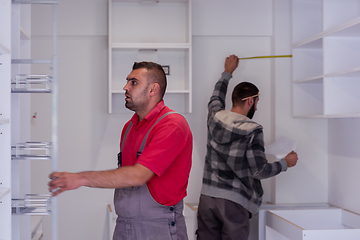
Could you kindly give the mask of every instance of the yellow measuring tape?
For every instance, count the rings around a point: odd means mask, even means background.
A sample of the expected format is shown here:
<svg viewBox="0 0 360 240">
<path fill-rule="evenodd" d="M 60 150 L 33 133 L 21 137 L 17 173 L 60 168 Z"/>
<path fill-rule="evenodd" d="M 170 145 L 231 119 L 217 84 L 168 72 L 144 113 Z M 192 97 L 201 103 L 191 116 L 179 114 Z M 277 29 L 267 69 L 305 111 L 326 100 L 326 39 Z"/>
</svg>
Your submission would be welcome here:
<svg viewBox="0 0 360 240">
<path fill-rule="evenodd" d="M 271 56 L 257 56 L 253 57 L 239 58 L 239 60 L 247 59 L 251 59 L 264 58 L 277 58 L 288 57 L 292 57 L 292 55 L 275 55 Z"/>
</svg>

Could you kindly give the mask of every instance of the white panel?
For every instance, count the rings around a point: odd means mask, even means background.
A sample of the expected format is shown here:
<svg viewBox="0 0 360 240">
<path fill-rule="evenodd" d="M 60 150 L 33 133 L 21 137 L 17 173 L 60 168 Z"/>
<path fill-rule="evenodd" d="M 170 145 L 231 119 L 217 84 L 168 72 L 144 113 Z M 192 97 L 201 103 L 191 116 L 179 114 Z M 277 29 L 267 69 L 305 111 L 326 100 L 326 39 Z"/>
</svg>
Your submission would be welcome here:
<svg viewBox="0 0 360 240">
<path fill-rule="evenodd" d="M 323 50 L 321 49 L 293 49 L 293 79 L 294 81 L 307 79 L 315 77 L 322 76 L 323 70 Z"/>
<path fill-rule="evenodd" d="M 274 210 L 270 212 L 272 212 L 280 217 L 285 219 L 298 226 L 306 230 L 327 229 L 344 229 L 344 226 L 342 225 L 342 221 L 341 217 L 342 209 L 338 208 L 331 209 L 327 208 L 322 209 L 317 209 L 283 210 Z"/>
<path fill-rule="evenodd" d="M 134 62 L 147 61 L 152 61 L 156 62 L 161 65 L 166 65 L 170 66 L 170 75 L 167 76 L 167 91 L 181 90 L 185 90 L 189 91 L 189 82 L 187 74 L 188 63 L 189 59 L 188 54 L 188 49 L 179 49 L 165 50 L 159 49 L 156 51 L 145 51 L 133 50 L 122 49 L 118 50 L 114 50 L 112 53 L 112 91 L 119 91 L 124 92 L 122 90 L 126 83 L 126 79 L 127 75 L 131 72 Z"/>
<path fill-rule="evenodd" d="M 341 37 L 330 37 L 324 39 L 324 74 L 336 73 L 341 71 L 350 70 L 354 68 L 360 67 L 360 38 L 358 37 L 352 38 L 348 37 L 348 38 L 344 37 L 340 38 Z"/>
<path fill-rule="evenodd" d="M 103 35 L 107 35 L 107 18 L 108 0 L 78 0 L 74 1 L 66 0 L 60 0 L 58 6 L 58 35 Z M 32 4 L 32 35 L 52 35 L 52 8 L 51 4 Z"/>
<path fill-rule="evenodd" d="M 323 83 L 321 79 L 320 80 L 309 82 L 297 83 L 293 85 L 293 100 L 294 98 L 293 104 L 294 104 L 293 108 L 293 112 L 294 116 L 313 115 L 322 115 L 324 112 L 324 105 L 323 100 L 324 102 L 323 95 L 324 97 L 323 88 Z"/>
<path fill-rule="evenodd" d="M 360 16 L 358 11 L 359 9 L 360 1 L 358 0 L 325 0 L 323 6 L 325 7 L 323 8 L 324 14 L 324 30 L 327 30 L 334 27 L 347 22 Z"/>
<path fill-rule="evenodd" d="M 147 42 L 151 43 L 156 42 L 161 42 L 184 43 L 188 42 L 188 24 L 187 16 L 189 15 L 187 12 L 187 3 L 176 3 L 149 1 L 138 2 L 113 2 L 112 5 L 112 30 L 111 28 L 112 36 L 111 42 Z"/>
<path fill-rule="evenodd" d="M 291 240 L 273 229 L 269 227 L 266 227 L 266 230 L 264 234 L 266 235 L 266 240 Z"/>
<path fill-rule="evenodd" d="M 303 229 L 302 229 L 298 226 L 280 217 L 279 217 L 271 211 L 267 211 L 266 214 L 266 225 L 285 236 L 286 237 L 293 240 L 302 240 L 302 233 Z"/>
<path fill-rule="evenodd" d="M 322 0 L 305 1 L 297 0 L 292 0 L 293 14 L 293 19 L 292 17 L 293 28 L 296 31 L 292 31 L 293 43 L 295 43 L 305 39 L 316 34 L 320 33 L 322 30 Z"/>
<path fill-rule="evenodd" d="M 345 239 L 350 239 L 352 240 L 359 239 L 360 235 L 360 229 L 350 229 L 342 224 L 342 209 L 329 207 L 331 208 L 313 209 L 273 210 L 267 211 L 267 215 L 266 224 L 283 235 L 294 240 L 311 240 L 328 239 L 332 240 Z M 354 214 L 357 218 L 351 219 L 355 221 L 350 225 L 356 224 L 359 220 L 358 215 Z M 347 217 L 348 222 L 352 220 Z"/>
<path fill-rule="evenodd" d="M 335 119 L 329 120 L 329 187 L 329 202 L 335 205 L 340 206 L 356 213 L 360 213 L 360 207 L 358 199 L 360 199 L 360 192 L 353 190 L 358 188 L 358 184 L 360 180 L 360 177 L 357 171 L 360 167 L 360 150 L 359 146 L 360 138 L 360 119 L 356 118 L 352 119 Z"/>
<path fill-rule="evenodd" d="M 337 114 L 360 113 L 360 98 L 359 94 L 360 84 L 360 78 L 349 78 L 338 76 L 339 77 L 324 78 L 325 103 L 325 114 Z"/>
<path fill-rule="evenodd" d="M 344 226 L 351 228 L 355 228 L 360 229 L 360 215 L 346 210 L 342 210 L 342 224 L 344 224 Z"/>
<path fill-rule="evenodd" d="M 360 229 L 347 229 L 346 231 L 344 230 L 308 230 L 304 231 L 304 235 L 303 240 L 318 240 L 322 239 L 331 240 L 337 240 L 341 239 L 352 240 L 358 240 L 360 237 Z"/>
<path fill-rule="evenodd" d="M 192 7 L 193 31 L 193 35 L 214 35 L 237 36 L 268 36 L 272 35 L 272 1 L 268 0 L 253 0 L 249 1 L 227 0 L 217 1 L 219 0 L 193 0 Z"/>
</svg>

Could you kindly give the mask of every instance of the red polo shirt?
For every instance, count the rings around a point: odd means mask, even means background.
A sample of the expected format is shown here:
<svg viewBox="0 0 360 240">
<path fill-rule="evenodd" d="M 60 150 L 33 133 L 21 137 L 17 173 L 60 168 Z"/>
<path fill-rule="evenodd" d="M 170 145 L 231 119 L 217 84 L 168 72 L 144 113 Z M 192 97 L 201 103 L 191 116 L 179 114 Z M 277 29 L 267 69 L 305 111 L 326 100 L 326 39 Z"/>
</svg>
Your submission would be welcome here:
<svg viewBox="0 0 360 240">
<path fill-rule="evenodd" d="M 138 163 L 148 168 L 155 174 L 147 183 L 148 188 L 152 196 L 158 203 L 169 206 L 177 204 L 182 199 L 186 196 L 186 190 L 191 167 L 192 155 L 192 134 L 189 126 L 184 117 L 178 114 L 169 114 L 159 121 L 152 129 L 148 135 L 144 150 L 137 159 L 137 153 L 146 134 L 151 127 L 165 112 L 173 111 L 164 105 L 163 99 L 149 113 L 140 123 L 136 112 L 128 123 L 126 123 L 122 131 L 121 140 L 131 120 L 132 125 L 128 133 L 123 147 L 122 156 L 122 166 L 130 166 Z"/>
</svg>

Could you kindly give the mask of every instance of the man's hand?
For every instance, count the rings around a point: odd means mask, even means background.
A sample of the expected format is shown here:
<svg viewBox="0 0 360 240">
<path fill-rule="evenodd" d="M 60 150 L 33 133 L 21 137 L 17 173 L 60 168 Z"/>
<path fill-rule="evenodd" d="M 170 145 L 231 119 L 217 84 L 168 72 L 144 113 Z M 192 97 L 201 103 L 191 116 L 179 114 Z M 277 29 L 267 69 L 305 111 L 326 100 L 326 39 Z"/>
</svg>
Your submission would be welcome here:
<svg viewBox="0 0 360 240">
<path fill-rule="evenodd" d="M 286 155 L 285 159 L 287 163 L 288 168 L 289 167 L 292 167 L 296 165 L 298 158 L 297 153 L 293 151 L 291 152 L 290 153 Z"/>
<path fill-rule="evenodd" d="M 230 56 L 226 58 L 225 63 L 225 72 L 228 72 L 232 74 L 234 70 L 238 67 L 239 62 L 239 58 L 235 55 L 230 55 Z"/>
<path fill-rule="evenodd" d="M 154 174 L 151 170 L 144 166 L 137 163 L 132 166 L 126 166 L 119 168 L 110 170 L 102 171 L 87 171 L 75 173 L 63 172 L 54 172 L 49 175 L 49 177 L 51 180 L 48 184 L 50 193 L 52 191 L 52 196 L 56 196 L 62 192 L 79 188 L 81 186 L 96 188 L 106 188 L 110 189 L 140 186 L 144 184 L 152 178 Z"/>
<path fill-rule="evenodd" d="M 52 180 L 48 183 L 49 189 L 49 191 L 52 192 L 52 196 L 55 196 L 65 191 L 77 189 L 79 187 L 84 185 L 83 181 L 80 175 L 80 174 L 75 173 L 63 172 L 54 172 L 49 175 L 49 178 Z"/>
</svg>

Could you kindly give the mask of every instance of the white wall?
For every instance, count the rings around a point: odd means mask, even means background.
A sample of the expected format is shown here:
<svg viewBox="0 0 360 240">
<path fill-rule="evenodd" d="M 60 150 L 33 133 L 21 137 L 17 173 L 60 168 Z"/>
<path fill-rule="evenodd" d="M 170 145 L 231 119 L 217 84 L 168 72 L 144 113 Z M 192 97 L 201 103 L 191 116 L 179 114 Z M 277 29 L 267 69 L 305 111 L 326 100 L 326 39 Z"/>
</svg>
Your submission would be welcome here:
<svg viewBox="0 0 360 240">
<path fill-rule="evenodd" d="M 274 67 L 275 81 L 275 115 L 276 119 L 275 124 L 275 137 L 286 136 L 294 140 L 298 143 L 296 150 L 299 158 L 298 164 L 293 168 L 289 169 L 286 174 L 280 174 L 273 179 L 274 185 L 272 200 L 275 203 L 316 203 L 327 202 L 328 188 L 327 130 L 327 119 L 294 119 L 292 116 L 292 63 L 291 59 L 276 59 Z M 283 55 L 291 52 L 292 41 L 291 36 L 291 1 L 283 0 L 275 0 L 274 5 L 274 55 Z"/>
</svg>

